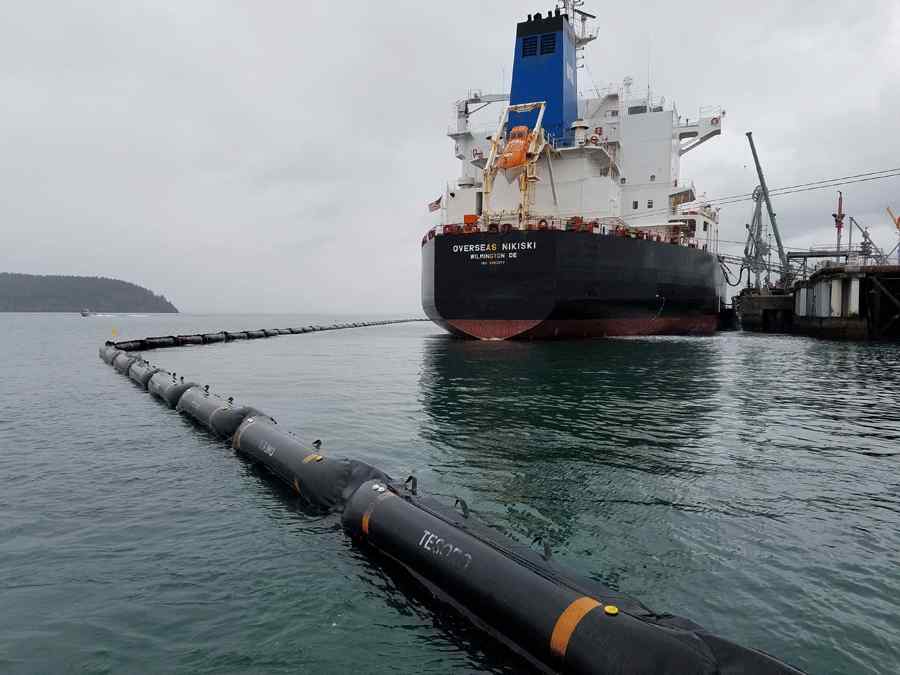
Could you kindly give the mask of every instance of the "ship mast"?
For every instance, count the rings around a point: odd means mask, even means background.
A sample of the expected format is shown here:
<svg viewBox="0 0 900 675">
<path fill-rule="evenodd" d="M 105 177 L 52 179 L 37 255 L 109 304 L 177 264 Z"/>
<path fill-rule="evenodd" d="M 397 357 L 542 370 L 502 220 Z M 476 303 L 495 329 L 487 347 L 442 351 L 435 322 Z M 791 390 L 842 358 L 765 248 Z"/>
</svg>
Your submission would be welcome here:
<svg viewBox="0 0 900 675">
<path fill-rule="evenodd" d="M 577 17 L 580 23 L 580 31 L 576 31 L 576 48 L 581 49 L 588 43 L 597 38 L 597 32 L 590 32 L 587 27 L 587 23 L 589 19 L 596 19 L 596 16 L 581 9 L 585 5 L 585 0 L 562 0 L 556 4 L 562 12 L 570 17 L 570 21 L 574 27 L 574 21 Z"/>
</svg>

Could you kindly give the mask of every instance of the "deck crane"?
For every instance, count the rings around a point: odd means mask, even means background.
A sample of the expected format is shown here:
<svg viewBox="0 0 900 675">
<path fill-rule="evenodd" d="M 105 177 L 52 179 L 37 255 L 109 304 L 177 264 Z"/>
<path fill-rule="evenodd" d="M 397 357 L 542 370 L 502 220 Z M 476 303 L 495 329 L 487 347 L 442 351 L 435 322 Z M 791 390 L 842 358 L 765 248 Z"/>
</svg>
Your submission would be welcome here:
<svg viewBox="0 0 900 675">
<path fill-rule="evenodd" d="M 775 239 L 782 271 L 781 279 L 779 285 L 786 290 L 790 287 L 793 275 L 783 245 L 766 183 L 753 139 L 752 132 L 746 132 L 759 180 L 758 194 L 754 192 L 754 198 L 758 201 L 753 220 L 758 220 L 755 231 L 752 226 L 748 235 L 748 248 L 754 252 L 756 257 L 764 255 L 763 251 L 768 252 L 768 244 L 762 240 L 760 196 L 765 203 L 769 219 Z M 754 260 L 752 264 L 748 259 L 748 266 L 759 261 Z M 750 239 L 755 236 L 752 246 Z M 744 252 L 750 254 L 747 248 Z"/>
</svg>

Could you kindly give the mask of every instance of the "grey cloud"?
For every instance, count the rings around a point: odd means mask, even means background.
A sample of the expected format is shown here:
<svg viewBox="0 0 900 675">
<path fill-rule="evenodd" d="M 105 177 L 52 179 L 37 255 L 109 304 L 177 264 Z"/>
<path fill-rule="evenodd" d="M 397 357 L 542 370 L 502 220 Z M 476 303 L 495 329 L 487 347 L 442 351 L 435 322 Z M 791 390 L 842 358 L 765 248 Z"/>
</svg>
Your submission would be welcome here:
<svg viewBox="0 0 900 675">
<path fill-rule="evenodd" d="M 445 131 L 452 118 L 452 102 L 472 87 L 494 92 L 509 81 L 515 21 L 546 6 L 507 1 L 492 3 L 113 3 L 6 3 L 0 13 L 0 229 L 0 270 L 118 276 L 151 287 L 189 311 L 355 311 L 416 312 L 419 304 L 419 240 L 429 221 L 425 206 L 458 171 Z M 900 163 L 898 44 L 900 14 L 896 3 L 744 3 L 698 2 L 595 5 L 602 37 L 588 48 L 587 68 L 580 72 L 585 91 L 632 75 L 644 87 L 649 63 L 653 90 L 677 103 L 682 114 L 693 115 L 701 104 L 721 104 L 728 110 L 726 134 L 685 157 L 683 173 L 711 196 L 749 191 L 756 185 L 743 132 L 753 129 L 773 187 L 888 167 Z M 829 238 L 833 194 L 825 191 L 780 199 L 777 208 L 791 246 Z M 847 208 L 888 239 L 884 205 L 900 206 L 900 179 L 846 187 Z M 742 240 L 750 203 L 722 209 L 723 239 Z"/>
</svg>

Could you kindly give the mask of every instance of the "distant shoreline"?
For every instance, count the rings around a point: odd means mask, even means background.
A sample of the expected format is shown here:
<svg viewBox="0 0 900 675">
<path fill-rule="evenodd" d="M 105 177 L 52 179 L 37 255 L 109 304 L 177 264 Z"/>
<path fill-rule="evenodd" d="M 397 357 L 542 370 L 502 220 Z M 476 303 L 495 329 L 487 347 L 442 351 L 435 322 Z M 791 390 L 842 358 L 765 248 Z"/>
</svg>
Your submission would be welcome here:
<svg viewBox="0 0 900 675">
<path fill-rule="evenodd" d="M 116 313 L 178 314 L 179 310 L 166 298 L 138 285 L 121 280 L 102 277 L 0 273 L 0 312 L 7 313 L 17 312 L 26 313 L 78 313 L 87 309 L 91 314 Z"/>
<path fill-rule="evenodd" d="M 182 314 L 178 311 L 162 311 L 132 310 L 127 309 L 123 310 L 90 310 L 90 315 L 125 314 Z M 80 314 L 80 310 L 66 310 L 16 309 L 0 309 L 0 313 L 46 314 Z"/>
</svg>

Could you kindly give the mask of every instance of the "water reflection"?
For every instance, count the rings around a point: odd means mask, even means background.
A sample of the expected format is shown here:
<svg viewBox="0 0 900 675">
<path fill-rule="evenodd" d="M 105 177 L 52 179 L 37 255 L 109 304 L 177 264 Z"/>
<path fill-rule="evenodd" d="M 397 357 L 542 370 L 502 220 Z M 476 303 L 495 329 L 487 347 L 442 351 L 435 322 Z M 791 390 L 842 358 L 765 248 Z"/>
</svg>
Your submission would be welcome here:
<svg viewBox="0 0 900 675">
<path fill-rule="evenodd" d="M 427 340 L 419 382 L 422 409 L 421 434 L 439 453 L 432 462 L 447 484 L 462 484 L 474 494 L 494 500 L 505 513 L 497 524 L 535 536 L 550 536 L 555 544 L 569 540 L 579 516 L 616 503 L 648 503 L 688 509 L 692 506 L 679 499 L 676 484 L 708 472 L 711 463 L 699 449 L 714 426 L 709 418 L 719 403 L 720 353 L 716 339 L 638 339 L 549 343 L 485 342 L 461 341 L 441 336 Z"/>
</svg>

